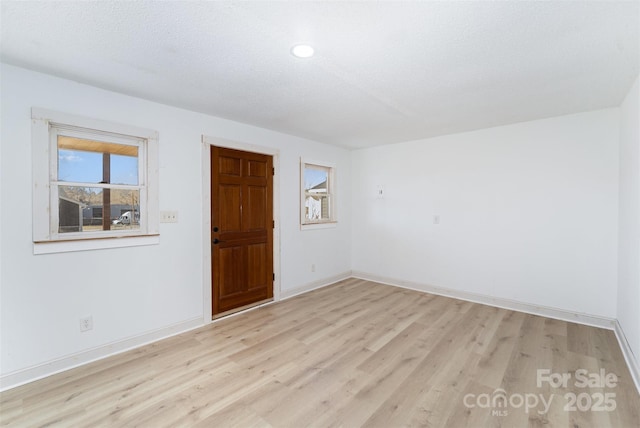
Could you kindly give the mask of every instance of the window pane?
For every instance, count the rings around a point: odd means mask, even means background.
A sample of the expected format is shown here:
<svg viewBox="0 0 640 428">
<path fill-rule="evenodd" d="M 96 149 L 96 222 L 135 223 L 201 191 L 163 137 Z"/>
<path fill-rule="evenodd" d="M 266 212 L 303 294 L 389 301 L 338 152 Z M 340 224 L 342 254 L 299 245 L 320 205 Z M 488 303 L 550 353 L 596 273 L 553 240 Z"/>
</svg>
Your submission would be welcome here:
<svg viewBox="0 0 640 428">
<path fill-rule="evenodd" d="M 115 155 L 111 154 L 111 183 L 115 184 L 134 185 L 138 185 L 138 158 L 133 156 Z"/>
<path fill-rule="evenodd" d="M 94 183 L 106 183 L 130 185 L 138 185 L 138 147 L 129 145 L 94 141 L 60 135 L 58 139 L 58 181 Z M 106 166 L 108 173 L 105 177 L 104 172 Z"/>
<path fill-rule="evenodd" d="M 103 155 L 99 153 L 74 150 L 58 149 L 58 181 L 97 183 L 101 182 L 103 175 L 102 171 L 103 161 Z"/>
<path fill-rule="evenodd" d="M 328 183 L 329 169 L 315 166 L 306 165 L 304 171 L 304 180 L 305 192 L 312 193 L 328 193 Z"/>
<path fill-rule="evenodd" d="M 104 230 L 127 230 L 140 228 L 140 208 L 139 204 L 140 194 L 139 190 L 109 189 L 73 186 L 59 186 L 59 233 L 76 232 L 92 232 Z M 103 217 L 106 212 L 109 218 Z"/>
<path fill-rule="evenodd" d="M 325 195 L 307 195 L 305 199 L 305 219 L 312 222 L 316 221 L 325 221 L 330 220 L 330 201 L 329 196 Z"/>
</svg>

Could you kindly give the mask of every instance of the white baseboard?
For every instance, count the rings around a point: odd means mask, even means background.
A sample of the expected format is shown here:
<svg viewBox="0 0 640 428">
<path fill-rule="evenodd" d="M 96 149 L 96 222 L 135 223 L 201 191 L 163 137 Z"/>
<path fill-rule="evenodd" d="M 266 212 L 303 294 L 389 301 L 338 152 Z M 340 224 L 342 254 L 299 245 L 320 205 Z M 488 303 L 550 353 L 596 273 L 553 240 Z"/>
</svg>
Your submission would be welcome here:
<svg viewBox="0 0 640 428">
<path fill-rule="evenodd" d="M 9 389 L 61 372 L 95 361 L 105 358 L 163 339 L 200 327 L 204 325 L 202 316 L 135 336 L 83 351 L 10 373 L 0 376 L 0 392 Z"/>
<path fill-rule="evenodd" d="M 619 323 L 616 319 L 614 326 L 614 330 L 622 352 L 632 377 L 638 391 L 640 394 L 640 366 L 627 340 L 621 325 Z"/>
<path fill-rule="evenodd" d="M 619 343 L 626 362 L 633 380 L 638 391 L 640 394 L 640 367 L 626 339 L 624 332 L 617 319 L 602 317 L 581 313 L 577 313 L 561 309 L 542 306 L 489 296 L 444 288 L 435 286 L 390 278 L 353 270 L 352 276 L 358 278 L 394 286 L 463 300 L 546 317 L 571 322 L 607 329 L 614 331 Z"/>
<path fill-rule="evenodd" d="M 561 309 L 526 303 L 518 301 L 462 291 L 439 287 L 427 284 L 419 283 L 380 276 L 357 271 L 353 271 L 352 275 L 357 278 L 364 279 L 385 284 L 413 290 L 426 292 L 434 294 L 487 305 L 556 319 L 571 322 L 613 330 L 616 319 L 603 317 L 581 313 L 577 313 Z"/>
<path fill-rule="evenodd" d="M 324 287 L 349 278 L 353 276 L 351 271 L 346 271 L 336 275 L 311 282 L 299 287 L 289 290 L 281 291 L 280 300 L 284 300 L 295 296 L 301 294 L 320 288 Z"/>
</svg>

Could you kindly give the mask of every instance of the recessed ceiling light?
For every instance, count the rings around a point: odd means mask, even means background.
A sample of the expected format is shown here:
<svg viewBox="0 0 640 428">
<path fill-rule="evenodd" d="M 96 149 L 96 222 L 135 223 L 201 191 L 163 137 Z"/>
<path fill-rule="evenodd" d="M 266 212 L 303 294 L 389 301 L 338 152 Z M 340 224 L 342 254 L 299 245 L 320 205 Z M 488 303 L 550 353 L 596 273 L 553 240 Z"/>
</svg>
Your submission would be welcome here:
<svg viewBox="0 0 640 428">
<path fill-rule="evenodd" d="M 314 54 L 314 49 L 310 45 L 300 44 L 292 47 L 291 52 L 295 57 L 302 58 L 309 58 L 313 56 Z"/>
</svg>

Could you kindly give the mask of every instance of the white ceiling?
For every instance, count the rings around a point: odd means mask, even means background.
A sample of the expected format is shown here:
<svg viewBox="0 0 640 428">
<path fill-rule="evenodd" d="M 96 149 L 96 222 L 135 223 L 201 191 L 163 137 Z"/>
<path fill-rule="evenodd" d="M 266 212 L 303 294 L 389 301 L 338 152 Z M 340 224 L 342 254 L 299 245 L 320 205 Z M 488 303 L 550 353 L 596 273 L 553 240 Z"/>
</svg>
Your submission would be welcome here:
<svg viewBox="0 0 640 428">
<path fill-rule="evenodd" d="M 1 4 L 2 22 L 1 57 L 3 61 L 131 95 L 345 147 L 356 148 L 417 139 L 619 105 L 639 72 L 640 2 L 524 1 L 492 2 L 159 2 L 17 2 L 4 0 Z M 289 54 L 291 46 L 302 41 L 314 45 L 317 55 L 310 59 L 296 59 Z"/>
</svg>

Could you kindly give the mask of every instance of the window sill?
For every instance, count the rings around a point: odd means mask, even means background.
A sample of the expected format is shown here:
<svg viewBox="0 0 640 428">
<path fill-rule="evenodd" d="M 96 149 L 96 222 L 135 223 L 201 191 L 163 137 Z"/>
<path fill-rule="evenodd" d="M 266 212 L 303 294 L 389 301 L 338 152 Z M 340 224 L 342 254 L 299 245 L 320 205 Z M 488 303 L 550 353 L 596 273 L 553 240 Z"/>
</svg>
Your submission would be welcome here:
<svg viewBox="0 0 640 428">
<path fill-rule="evenodd" d="M 301 230 L 310 230 L 321 229 L 336 228 L 337 226 L 337 221 L 333 221 L 331 222 L 315 223 L 301 224 Z"/>
<path fill-rule="evenodd" d="M 159 244 L 159 235 L 137 235 L 139 236 L 115 237 L 96 239 L 79 239 L 75 240 L 43 241 L 33 243 L 33 249 L 34 255 L 93 250 L 153 245 Z"/>
</svg>

